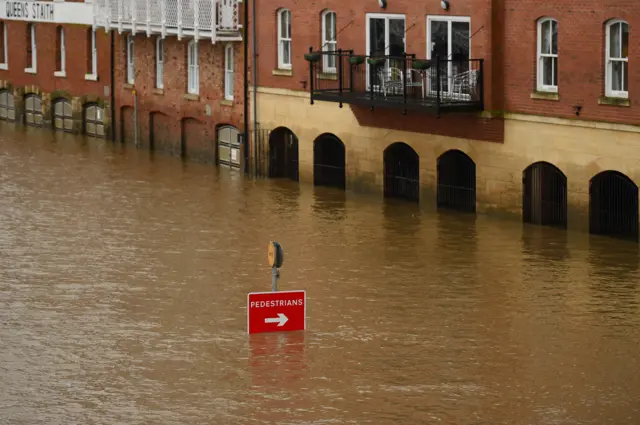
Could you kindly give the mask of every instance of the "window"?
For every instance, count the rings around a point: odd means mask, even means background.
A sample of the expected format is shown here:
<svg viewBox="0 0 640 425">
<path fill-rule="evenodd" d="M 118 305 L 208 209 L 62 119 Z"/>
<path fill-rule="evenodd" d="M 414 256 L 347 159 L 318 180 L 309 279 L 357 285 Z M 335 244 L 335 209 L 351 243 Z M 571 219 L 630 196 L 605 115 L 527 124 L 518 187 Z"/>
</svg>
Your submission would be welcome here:
<svg viewBox="0 0 640 425">
<path fill-rule="evenodd" d="M 0 21 L 0 70 L 4 69 L 4 70 L 8 69 L 8 52 L 7 35 L 7 31 L 6 24 L 2 21 Z"/>
<path fill-rule="evenodd" d="M 292 55 L 291 48 L 292 48 L 291 37 L 291 14 L 289 10 L 283 9 L 278 12 L 278 68 L 283 69 L 291 69 L 292 65 L 291 59 Z"/>
<path fill-rule="evenodd" d="M 234 96 L 234 49 L 233 45 L 227 45 L 225 48 L 225 79 L 224 83 L 225 91 L 225 99 L 229 100 L 233 100 Z"/>
<path fill-rule="evenodd" d="M 91 28 L 87 28 L 87 38 L 86 43 L 87 51 L 86 55 L 87 59 L 87 67 L 86 72 L 85 79 L 93 80 L 97 80 L 97 53 L 96 32 Z"/>
<path fill-rule="evenodd" d="M 198 44 L 195 40 L 189 41 L 188 48 L 188 93 L 193 94 L 199 94 L 199 77 L 198 54 Z"/>
<path fill-rule="evenodd" d="M 441 60 L 440 65 L 440 74 L 447 77 L 440 80 L 440 91 L 453 92 L 459 89 L 455 84 L 461 78 L 457 76 L 469 75 L 464 80 L 471 80 L 471 73 L 476 74 L 478 70 L 470 70 L 470 18 L 465 17 L 427 16 L 427 59 L 433 59 L 437 57 Z M 431 78 L 431 90 L 437 91 L 437 83 L 436 78 Z"/>
<path fill-rule="evenodd" d="M 85 128 L 85 133 L 90 136 L 97 137 L 105 137 L 104 118 L 104 110 L 99 105 L 91 104 L 85 107 L 85 120 L 84 124 Z"/>
<path fill-rule="evenodd" d="M 12 93 L 7 90 L 2 90 L 0 93 L 0 120 L 15 121 L 15 108 L 14 97 Z"/>
<path fill-rule="evenodd" d="M 57 99 L 53 104 L 53 121 L 55 130 L 60 131 L 72 132 L 73 128 L 72 107 L 70 102 L 65 99 Z"/>
<path fill-rule="evenodd" d="M 61 25 L 56 28 L 56 70 L 54 73 L 55 76 L 62 77 L 66 76 L 66 63 L 65 40 L 65 34 L 64 29 Z"/>
<path fill-rule="evenodd" d="M 156 40 L 155 50 L 156 66 L 155 64 L 156 76 L 156 82 L 155 84 L 157 89 L 163 89 L 163 59 L 164 61 L 163 52 L 163 40 L 160 36 Z"/>
<path fill-rule="evenodd" d="M 325 73 L 336 73 L 336 55 L 331 53 L 337 52 L 336 27 L 336 13 L 332 11 L 325 11 L 322 15 L 322 51 L 328 53 L 323 55 L 323 69 Z"/>
<path fill-rule="evenodd" d="M 40 96 L 34 94 L 30 94 L 25 97 L 25 121 L 27 125 L 32 126 L 41 126 L 43 122 L 42 105 L 42 100 Z"/>
<path fill-rule="evenodd" d="M 129 34 L 126 38 L 126 55 L 127 71 L 126 76 L 128 84 L 134 84 L 135 79 L 134 58 L 134 40 L 133 36 Z"/>
<path fill-rule="evenodd" d="M 629 38 L 629 26 L 626 22 L 620 21 L 611 21 L 606 28 L 606 69 L 605 92 L 606 96 L 624 98 L 628 98 L 628 60 Z"/>
<path fill-rule="evenodd" d="M 546 91 L 557 92 L 558 88 L 558 23 L 554 19 L 546 18 L 538 20 L 537 61 L 537 90 Z"/>
<path fill-rule="evenodd" d="M 382 14 L 372 13 L 367 15 L 366 40 L 366 51 L 368 55 L 375 56 L 390 56 L 399 57 L 405 54 L 405 15 L 400 15 Z M 372 66 L 367 63 L 367 85 L 372 84 L 379 85 L 380 73 L 380 68 L 376 66 Z M 388 59 L 382 69 L 395 68 L 402 69 L 402 62 L 398 60 Z"/>
<path fill-rule="evenodd" d="M 28 24 L 26 36 L 27 36 L 27 41 L 26 45 L 27 47 L 26 56 L 27 54 L 26 62 L 27 66 L 24 72 L 37 73 L 37 57 L 36 34 L 36 29 L 34 24 Z"/>
</svg>

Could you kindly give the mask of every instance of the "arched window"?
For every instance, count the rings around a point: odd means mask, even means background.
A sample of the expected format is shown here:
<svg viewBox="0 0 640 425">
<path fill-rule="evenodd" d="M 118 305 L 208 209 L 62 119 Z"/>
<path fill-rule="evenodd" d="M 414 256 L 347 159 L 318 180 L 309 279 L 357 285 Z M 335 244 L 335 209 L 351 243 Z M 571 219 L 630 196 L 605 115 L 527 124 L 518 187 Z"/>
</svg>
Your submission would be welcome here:
<svg viewBox="0 0 640 425">
<path fill-rule="evenodd" d="M 0 120 L 15 121 L 15 110 L 14 97 L 12 93 L 7 90 L 2 90 L 0 93 Z"/>
<path fill-rule="evenodd" d="M 629 26 L 626 22 L 619 20 L 613 20 L 606 25 L 606 49 L 605 72 L 605 95 L 611 97 L 628 98 L 628 62 L 629 40 Z"/>
<path fill-rule="evenodd" d="M 283 69 L 291 69 L 292 65 L 292 53 L 291 24 L 291 12 L 285 8 L 278 11 L 277 29 L 278 39 L 278 68 Z"/>
<path fill-rule="evenodd" d="M 104 122 L 104 109 L 99 106 L 95 104 L 90 104 L 85 107 L 84 122 L 85 133 L 90 136 L 97 137 L 104 137 L 105 133 Z"/>
<path fill-rule="evenodd" d="M 191 40 L 188 45 L 187 59 L 188 65 L 188 93 L 193 94 L 199 94 L 199 73 L 198 50 L 198 44 L 196 40 Z"/>
<path fill-rule="evenodd" d="M 32 126 L 41 126 L 43 122 L 42 104 L 42 100 L 40 96 L 35 94 L 30 94 L 25 97 L 25 121 L 27 125 Z"/>
<path fill-rule="evenodd" d="M 541 91 L 558 92 L 558 24 L 556 20 L 551 18 L 542 18 L 538 21 L 537 30 L 537 90 Z"/>
<path fill-rule="evenodd" d="M 73 115 L 71 103 L 67 100 L 63 98 L 59 98 L 53 102 L 53 117 L 54 129 L 60 131 L 65 131 L 69 132 L 73 131 Z"/>
<path fill-rule="evenodd" d="M 336 73 L 336 58 L 335 53 L 337 50 L 336 25 L 336 13 L 332 11 L 328 10 L 322 13 L 322 51 L 326 53 L 323 56 L 323 71 L 326 73 Z"/>
</svg>

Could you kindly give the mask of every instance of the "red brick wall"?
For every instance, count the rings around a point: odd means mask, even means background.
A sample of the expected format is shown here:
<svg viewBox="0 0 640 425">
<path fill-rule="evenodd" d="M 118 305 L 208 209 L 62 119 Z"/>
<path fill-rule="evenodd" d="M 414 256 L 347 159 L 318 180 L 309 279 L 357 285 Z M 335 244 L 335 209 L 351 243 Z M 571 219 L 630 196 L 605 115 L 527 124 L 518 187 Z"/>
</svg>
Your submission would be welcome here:
<svg viewBox="0 0 640 425">
<path fill-rule="evenodd" d="M 640 0 L 595 0 L 543 2 L 538 0 L 506 0 L 505 56 L 506 60 L 504 76 L 506 110 L 513 112 L 573 118 L 577 118 L 572 107 L 576 105 L 583 105 L 579 119 L 638 124 L 640 115 Z M 614 18 L 626 20 L 630 26 L 629 67 L 629 97 L 632 107 L 623 107 L 598 104 L 598 98 L 604 95 L 605 80 L 605 22 Z M 552 17 L 558 21 L 558 85 L 559 101 L 530 99 L 536 88 L 537 19 L 541 17 Z"/>
<path fill-rule="evenodd" d="M 501 21 L 500 9 L 494 10 L 493 3 L 500 4 L 497 0 L 477 0 L 451 1 L 449 12 L 441 9 L 439 1 L 424 2 L 412 0 L 389 0 L 385 11 L 379 8 L 376 0 L 370 0 L 365 3 L 334 0 L 313 0 L 302 3 L 292 0 L 280 0 L 276 2 L 259 2 L 257 11 L 258 61 L 258 85 L 295 90 L 308 90 L 309 66 L 304 57 L 310 46 L 317 50 L 321 47 L 321 13 L 328 8 L 337 13 L 338 48 L 352 49 L 358 54 L 366 54 L 366 13 L 391 13 L 405 14 L 407 52 L 416 54 L 420 58 L 426 58 L 427 15 L 469 16 L 471 20 L 471 51 L 473 58 L 485 58 L 485 109 L 502 109 L 502 84 L 495 86 L 492 82 L 501 80 L 501 70 L 492 66 L 495 53 L 492 46 L 496 38 L 493 21 Z M 377 109 L 373 112 L 352 107 L 361 125 L 390 128 L 453 136 L 472 135 L 477 139 L 499 141 L 503 140 L 503 124 L 501 119 L 483 119 L 474 114 L 457 114 L 454 119 L 439 119 L 424 113 L 410 113 L 403 117 L 398 110 Z M 292 76 L 276 76 L 271 73 L 277 66 L 277 10 L 281 8 L 288 8 L 292 14 Z M 501 63 L 497 57 L 496 62 Z"/>
<path fill-rule="evenodd" d="M 189 39 L 177 40 L 176 36 L 164 39 L 164 88 L 161 93 L 155 88 L 155 38 L 140 34 L 135 37 L 135 86 L 130 88 L 126 83 L 126 61 L 125 54 L 126 34 L 117 35 L 115 51 L 115 88 L 117 108 L 117 129 L 119 141 L 133 142 L 131 117 L 125 119 L 126 124 L 123 128 L 121 113 L 123 107 L 134 107 L 134 88 L 138 99 L 138 141 L 143 146 L 148 146 L 151 138 L 156 149 L 175 154 L 182 152 L 182 142 L 186 142 L 184 153 L 188 156 L 207 161 L 216 160 L 216 126 L 223 124 L 231 124 L 242 130 L 243 122 L 243 76 L 242 43 L 234 42 L 235 77 L 233 105 L 220 104 L 224 97 L 224 53 L 225 43 L 212 44 L 210 40 L 201 40 L 199 44 L 199 60 L 200 92 L 197 100 L 184 98 L 187 91 L 187 47 Z M 207 116 L 207 104 L 212 114 Z M 154 129 L 157 130 L 152 138 L 150 132 Z"/>
<path fill-rule="evenodd" d="M 8 63 L 8 70 L 0 70 L 0 79 L 9 81 L 14 87 L 23 87 L 29 85 L 35 85 L 42 91 L 47 93 L 62 90 L 73 96 L 91 95 L 104 98 L 104 86 L 110 86 L 110 36 L 99 30 L 96 35 L 98 62 L 98 81 L 89 81 L 84 79 L 87 72 L 87 26 L 73 25 L 62 25 L 65 31 L 66 57 L 66 78 L 55 77 L 56 65 L 56 24 L 36 23 L 37 61 L 37 74 L 29 74 L 24 72 L 27 61 L 26 46 L 27 38 L 26 34 L 28 22 L 20 21 L 4 21 L 7 27 Z"/>
</svg>

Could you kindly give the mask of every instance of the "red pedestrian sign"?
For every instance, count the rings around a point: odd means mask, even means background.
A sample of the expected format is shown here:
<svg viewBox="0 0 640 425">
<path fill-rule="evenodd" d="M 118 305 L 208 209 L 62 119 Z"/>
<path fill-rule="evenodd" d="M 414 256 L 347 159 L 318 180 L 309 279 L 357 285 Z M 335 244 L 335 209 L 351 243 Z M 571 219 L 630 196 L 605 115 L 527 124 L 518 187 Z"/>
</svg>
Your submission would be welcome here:
<svg viewBox="0 0 640 425">
<path fill-rule="evenodd" d="M 306 293 L 304 290 L 294 291 L 257 292 L 248 294 L 247 316 L 248 322 L 248 333 L 251 334 L 269 332 L 294 331 L 306 330 Z"/>
</svg>

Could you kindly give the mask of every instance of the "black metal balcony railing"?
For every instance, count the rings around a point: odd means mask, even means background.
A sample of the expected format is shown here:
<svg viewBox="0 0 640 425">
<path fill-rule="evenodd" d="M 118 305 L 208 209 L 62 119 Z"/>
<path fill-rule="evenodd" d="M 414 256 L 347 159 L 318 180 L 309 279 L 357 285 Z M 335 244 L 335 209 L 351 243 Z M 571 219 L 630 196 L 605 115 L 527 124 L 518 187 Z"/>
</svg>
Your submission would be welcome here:
<svg viewBox="0 0 640 425">
<path fill-rule="evenodd" d="M 483 59 L 469 59 L 457 60 L 436 58 L 429 60 L 419 60 L 414 55 L 394 56 L 357 56 L 350 50 L 314 52 L 310 49 L 309 55 L 304 55 L 309 62 L 311 103 L 317 100 L 351 104 L 363 106 L 401 109 L 405 113 L 409 110 L 433 111 L 438 115 L 443 111 L 480 111 L 484 110 Z"/>
</svg>

